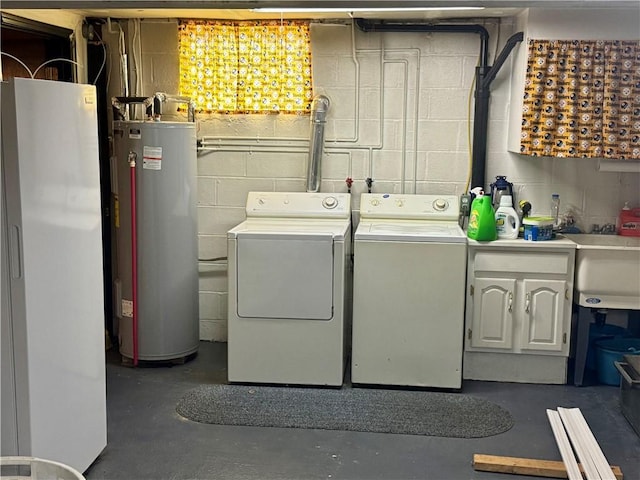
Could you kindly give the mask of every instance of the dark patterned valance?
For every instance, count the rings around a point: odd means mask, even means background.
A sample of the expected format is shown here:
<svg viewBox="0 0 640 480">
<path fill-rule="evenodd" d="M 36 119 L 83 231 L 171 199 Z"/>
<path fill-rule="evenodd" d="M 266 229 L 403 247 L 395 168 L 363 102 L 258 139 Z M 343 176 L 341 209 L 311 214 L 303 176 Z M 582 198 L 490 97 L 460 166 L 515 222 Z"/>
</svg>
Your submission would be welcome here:
<svg viewBox="0 0 640 480">
<path fill-rule="evenodd" d="M 640 41 L 530 40 L 524 96 L 521 142 L 521 153 L 535 156 L 580 157 L 618 159 L 640 159 Z"/>
</svg>

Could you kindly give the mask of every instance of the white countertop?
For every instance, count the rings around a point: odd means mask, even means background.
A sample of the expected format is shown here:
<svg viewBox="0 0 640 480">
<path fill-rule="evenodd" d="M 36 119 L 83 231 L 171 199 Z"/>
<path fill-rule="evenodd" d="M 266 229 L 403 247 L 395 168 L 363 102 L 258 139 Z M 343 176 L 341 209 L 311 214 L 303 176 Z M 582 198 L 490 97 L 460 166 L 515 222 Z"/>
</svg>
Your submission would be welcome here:
<svg viewBox="0 0 640 480">
<path fill-rule="evenodd" d="M 551 240 L 543 241 L 534 241 L 524 240 L 523 238 L 511 239 L 500 239 L 488 242 L 468 239 L 468 245 L 474 247 L 489 247 L 494 248 L 515 247 L 524 248 L 547 249 L 559 248 L 570 249 L 575 249 L 577 244 L 562 235 L 558 235 L 557 237 Z"/>
<path fill-rule="evenodd" d="M 640 251 L 640 237 L 613 235 L 576 234 L 567 234 L 566 238 L 576 243 L 578 249 L 611 250 L 629 250 Z"/>
</svg>

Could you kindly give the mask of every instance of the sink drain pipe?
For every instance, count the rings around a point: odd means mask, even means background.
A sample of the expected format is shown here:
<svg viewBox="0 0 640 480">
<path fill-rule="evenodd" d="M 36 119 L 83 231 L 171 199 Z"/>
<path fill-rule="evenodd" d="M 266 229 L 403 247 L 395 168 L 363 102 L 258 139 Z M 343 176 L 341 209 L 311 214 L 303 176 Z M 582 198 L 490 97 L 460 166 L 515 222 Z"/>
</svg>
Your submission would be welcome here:
<svg viewBox="0 0 640 480">
<path fill-rule="evenodd" d="M 484 186 L 486 167 L 486 155 L 489 111 L 490 85 L 513 49 L 524 37 L 523 32 L 519 32 L 511 36 L 496 59 L 493 66 L 488 66 L 488 48 L 489 34 L 484 26 L 477 24 L 439 24 L 403 23 L 380 21 L 375 21 L 358 18 L 355 22 L 357 27 L 364 32 L 399 32 L 414 33 L 418 32 L 431 33 L 474 33 L 480 35 L 480 62 L 476 68 L 475 81 L 474 124 L 473 130 L 471 186 Z"/>
</svg>

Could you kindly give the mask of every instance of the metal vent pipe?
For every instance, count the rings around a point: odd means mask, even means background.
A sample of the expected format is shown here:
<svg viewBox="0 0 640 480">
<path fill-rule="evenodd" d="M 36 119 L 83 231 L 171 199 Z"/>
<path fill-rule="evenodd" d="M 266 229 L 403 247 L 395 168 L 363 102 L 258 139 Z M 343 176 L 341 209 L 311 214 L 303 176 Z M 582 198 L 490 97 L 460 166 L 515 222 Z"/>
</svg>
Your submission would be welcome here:
<svg viewBox="0 0 640 480">
<path fill-rule="evenodd" d="M 324 129 L 326 122 L 326 117 L 330 104 L 329 98 L 323 95 L 319 95 L 313 98 L 311 106 L 311 128 L 309 146 L 309 154 L 307 174 L 307 192 L 318 192 L 320 187 L 321 171 L 321 166 L 324 144 Z"/>
</svg>

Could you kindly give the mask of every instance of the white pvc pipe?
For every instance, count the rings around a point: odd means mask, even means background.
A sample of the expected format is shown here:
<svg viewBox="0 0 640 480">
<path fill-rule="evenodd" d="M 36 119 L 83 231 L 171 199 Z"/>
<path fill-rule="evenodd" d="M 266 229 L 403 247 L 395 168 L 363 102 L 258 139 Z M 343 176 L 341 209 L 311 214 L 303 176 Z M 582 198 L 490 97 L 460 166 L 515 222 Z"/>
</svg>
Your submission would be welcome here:
<svg viewBox="0 0 640 480">
<path fill-rule="evenodd" d="M 578 408 L 573 408 L 569 413 L 573 416 L 574 422 L 578 427 L 582 436 L 582 441 L 586 446 L 593 460 L 600 477 L 604 480 L 615 480 L 615 476 L 608 462 L 587 423 L 580 409 Z"/>
<path fill-rule="evenodd" d="M 583 480 L 578 464 L 571 448 L 570 442 L 559 415 L 557 411 L 548 409 L 546 410 L 552 429 L 552 430 L 568 475 L 569 480 Z"/>
<path fill-rule="evenodd" d="M 588 450 L 582 441 L 580 431 L 568 409 L 564 408 L 558 408 L 558 412 L 567 431 L 573 447 L 584 470 L 585 474 L 587 480 L 601 480 L 600 475 Z"/>
</svg>

